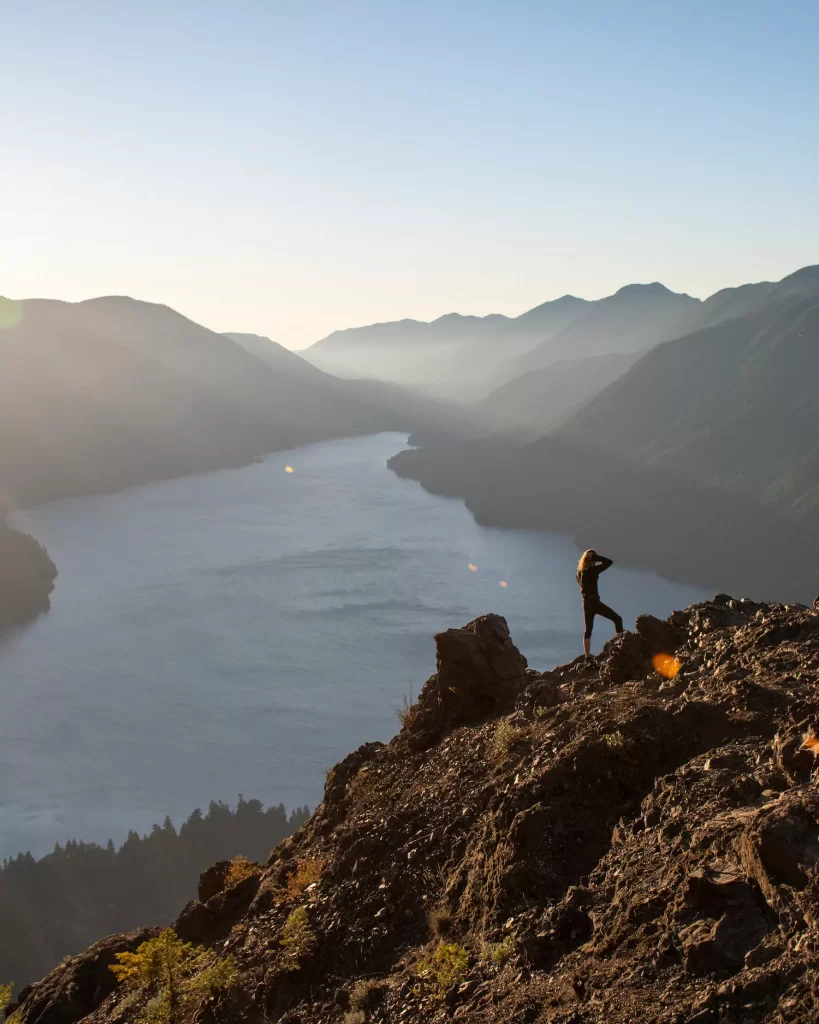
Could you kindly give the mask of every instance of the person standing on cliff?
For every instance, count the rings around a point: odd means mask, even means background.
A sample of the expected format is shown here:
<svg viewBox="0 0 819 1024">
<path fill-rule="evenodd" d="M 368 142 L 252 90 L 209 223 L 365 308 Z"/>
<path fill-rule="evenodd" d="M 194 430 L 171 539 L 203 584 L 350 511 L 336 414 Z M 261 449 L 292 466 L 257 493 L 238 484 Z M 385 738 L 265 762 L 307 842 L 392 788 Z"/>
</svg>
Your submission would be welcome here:
<svg viewBox="0 0 819 1024">
<path fill-rule="evenodd" d="M 619 614 L 600 600 L 598 589 L 599 575 L 613 564 L 612 560 L 597 553 L 595 549 L 588 549 L 583 554 L 578 564 L 576 578 L 581 591 L 585 629 L 583 643 L 584 653 L 587 660 L 591 655 L 591 639 L 595 615 L 600 615 L 612 621 L 617 633 L 623 632 L 623 621 Z"/>
</svg>

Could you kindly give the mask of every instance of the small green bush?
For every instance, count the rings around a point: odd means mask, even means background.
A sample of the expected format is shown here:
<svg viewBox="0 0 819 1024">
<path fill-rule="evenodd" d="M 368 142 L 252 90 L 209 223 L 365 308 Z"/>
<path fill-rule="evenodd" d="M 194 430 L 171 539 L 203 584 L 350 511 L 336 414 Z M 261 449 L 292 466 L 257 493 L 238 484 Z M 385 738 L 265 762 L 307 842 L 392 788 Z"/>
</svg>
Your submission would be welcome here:
<svg viewBox="0 0 819 1024">
<path fill-rule="evenodd" d="M 285 948 L 288 958 L 293 965 L 299 965 L 315 946 L 317 941 L 315 933 L 310 924 L 308 913 L 305 907 L 299 907 L 290 914 L 283 928 L 280 943 Z"/>
<path fill-rule="evenodd" d="M 138 997 L 142 1007 L 137 1019 L 148 1024 L 180 1024 L 206 996 L 229 986 L 235 980 L 236 970 L 231 957 L 220 958 L 209 950 L 183 942 L 169 927 L 155 937 L 141 944 L 134 953 L 117 953 L 116 958 L 119 962 L 109 968 L 131 997 Z M 151 991 L 155 994 L 146 1003 L 144 997 Z"/>
<path fill-rule="evenodd" d="M 507 935 L 501 942 L 486 944 L 483 948 L 481 955 L 481 960 L 485 963 L 497 966 L 501 966 L 515 954 L 515 943 L 512 935 Z"/>
<path fill-rule="evenodd" d="M 609 748 L 613 750 L 622 750 L 626 747 L 626 742 L 625 738 L 619 730 L 608 734 L 603 737 L 604 741 Z"/>
<path fill-rule="evenodd" d="M 498 763 L 505 761 L 516 751 L 520 750 L 528 741 L 527 733 L 522 729 L 514 726 L 506 719 L 501 719 L 495 729 L 492 740 L 492 751 L 494 760 Z"/>
<path fill-rule="evenodd" d="M 417 973 L 423 979 L 433 984 L 437 988 L 437 992 L 441 997 L 453 985 L 462 980 L 469 961 L 469 953 L 464 947 L 457 943 L 440 942 L 433 952 L 424 956 L 418 964 Z"/>
</svg>

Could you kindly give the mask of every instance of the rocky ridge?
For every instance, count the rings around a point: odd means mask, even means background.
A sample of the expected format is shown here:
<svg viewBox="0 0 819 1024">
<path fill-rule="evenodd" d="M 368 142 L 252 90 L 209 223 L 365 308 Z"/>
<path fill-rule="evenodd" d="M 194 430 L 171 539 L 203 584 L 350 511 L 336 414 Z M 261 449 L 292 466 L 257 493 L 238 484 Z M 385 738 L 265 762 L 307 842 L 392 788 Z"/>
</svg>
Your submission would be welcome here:
<svg viewBox="0 0 819 1024">
<path fill-rule="evenodd" d="M 181 937 L 234 957 L 239 982 L 204 1002 L 194 1018 L 199 1024 L 463 1021 L 467 1024 L 506 1021 L 558 1024 L 679 1024 L 804 1022 L 819 1019 L 819 790 L 814 751 L 819 749 L 819 612 L 802 605 L 765 604 L 721 595 L 661 620 L 645 615 L 587 665 L 581 659 L 544 673 L 531 670 L 512 642 L 505 620 L 491 614 L 437 635 L 438 666 L 390 744 L 366 743 L 329 772 L 323 802 L 306 825 L 273 852 L 266 866 L 234 887 L 225 888 L 225 865 L 217 865 L 202 878 L 199 901 L 187 905 L 174 926 Z M 107 971 L 117 951 L 133 949 L 149 932 L 105 939 L 22 994 L 15 1024 L 127 1023 L 138 1014 Z M 302 925 L 301 943 L 281 943 L 295 914 Z"/>
</svg>

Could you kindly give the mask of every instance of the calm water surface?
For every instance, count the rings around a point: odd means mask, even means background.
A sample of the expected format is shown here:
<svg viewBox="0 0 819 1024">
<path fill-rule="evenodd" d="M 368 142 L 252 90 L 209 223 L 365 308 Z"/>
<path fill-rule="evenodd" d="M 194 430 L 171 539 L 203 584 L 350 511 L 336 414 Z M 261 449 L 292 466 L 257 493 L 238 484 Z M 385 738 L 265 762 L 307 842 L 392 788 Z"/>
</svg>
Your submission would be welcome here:
<svg viewBox="0 0 819 1024">
<path fill-rule="evenodd" d="M 563 536 L 479 527 L 460 501 L 433 496 L 386 470 L 386 459 L 405 446 L 405 436 L 384 434 L 277 453 L 249 467 L 139 487 L 115 495 L 62 501 L 32 509 L 14 518 L 47 546 L 60 571 L 51 612 L 0 644 L 0 857 L 30 848 L 37 856 L 69 838 L 122 841 L 131 827 L 142 832 L 169 813 L 177 823 L 213 798 L 234 802 L 238 794 L 287 805 L 316 804 L 327 768 L 365 740 L 388 739 L 398 728 L 394 708 L 434 670 L 434 633 L 491 610 L 506 615 L 516 642 L 534 667 L 546 668 L 578 654 L 582 629 L 574 573 L 579 550 Z M 705 595 L 646 573 L 613 568 L 602 580 L 601 594 L 629 620 L 644 610 L 664 615 Z M 612 634 L 609 622 L 596 626 L 596 649 Z"/>
</svg>

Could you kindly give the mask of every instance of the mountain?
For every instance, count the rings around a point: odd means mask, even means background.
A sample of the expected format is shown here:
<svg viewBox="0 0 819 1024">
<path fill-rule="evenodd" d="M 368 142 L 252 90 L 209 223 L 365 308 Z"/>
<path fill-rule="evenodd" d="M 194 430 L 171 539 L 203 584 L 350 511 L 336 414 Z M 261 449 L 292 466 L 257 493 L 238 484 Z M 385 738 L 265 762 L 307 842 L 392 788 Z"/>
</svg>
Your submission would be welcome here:
<svg viewBox="0 0 819 1024">
<path fill-rule="evenodd" d="M 578 443 L 638 459 L 643 465 L 664 467 L 692 480 L 725 486 L 758 498 L 769 493 L 784 499 L 783 477 L 789 477 L 787 503 L 804 512 L 816 510 L 808 494 L 819 482 L 814 472 L 794 473 L 794 466 L 806 467 L 819 442 L 819 289 L 813 297 L 784 300 L 759 312 L 708 328 L 653 349 L 617 381 L 565 425 L 565 436 Z"/>
<path fill-rule="evenodd" d="M 272 347 L 273 358 L 264 363 L 232 341 L 193 322 L 168 307 L 121 297 L 106 297 L 76 304 L 33 299 L 14 304 L 16 325 L 0 333 L 0 486 L 9 508 L 58 497 L 117 489 L 143 481 L 240 464 L 270 451 L 334 437 L 412 427 L 426 420 L 427 404 L 414 422 L 407 423 L 409 409 L 394 413 L 385 403 L 369 402 L 289 353 Z"/>
<path fill-rule="evenodd" d="M 637 352 L 679 335 L 701 304 L 699 300 L 686 295 L 672 292 L 660 283 L 626 285 L 613 295 L 589 304 L 589 308 L 560 331 L 533 348 L 516 364 L 507 367 L 507 376 L 516 376 L 548 366 L 559 360 L 622 352 Z"/>
<path fill-rule="evenodd" d="M 428 323 L 409 319 L 335 331 L 303 351 L 305 358 L 318 367 L 339 375 L 377 377 L 403 383 L 415 383 L 434 377 L 436 360 L 451 355 L 482 334 L 497 332 L 509 319 L 498 314 L 482 318 L 451 313 Z"/>
<path fill-rule="evenodd" d="M 255 334 L 225 332 L 223 336 L 229 339 L 274 370 L 309 378 L 318 379 L 330 377 L 302 357 L 267 337 Z"/>
<path fill-rule="evenodd" d="M 551 366 L 528 372 L 501 385 L 472 407 L 472 412 L 485 429 L 489 424 L 495 430 L 504 429 L 535 438 L 555 428 L 613 381 L 623 374 L 639 357 L 633 353 L 613 353 L 579 359 L 558 361 Z"/>
<path fill-rule="evenodd" d="M 606 1024 L 767 1024 L 816 1020 L 816 921 L 819 916 L 819 797 L 815 783 L 819 618 L 813 609 L 719 596 L 659 620 L 647 614 L 607 644 L 601 657 L 540 671 L 528 667 L 501 616 L 488 615 L 436 635 L 437 670 L 402 716 L 402 729 L 389 743 L 367 742 L 328 772 L 323 801 L 308 822 L 237 883 L 225 862 L 202 875 L 199 898 L 182 909 L 173 927 L 177 938 L 206 948 L 198 961 L 214 984 L 197 988 L 177 969 L 178 1024 L 259 1022 L 312 1024 L 439 1020 Z M 173 996 L 160 982 L 117 983 L 109 967 L 147 941 L 155 952 L 175 947 L 173 934 L 146 929 L 103 939 L 18 995 L 15 1024 L 130 1024 L 166 1013 Z"/>
<path fill-rule="evenodd" d="M 540 341 L 565 327 L 590 304 L 581 299 L 566 295 L 557 300 L 545 303 L 515 318 L 494 314 L 482 318 L 451 313 L 430 322 L 406 320 L 337 331 L 305 350 L 304 355 L 316 366 L 344 376 L 368 375 L 440 390 L 446 393 L 466 391 L 498 370 L 503 362 L 517 357 Z"/>
</svg>

